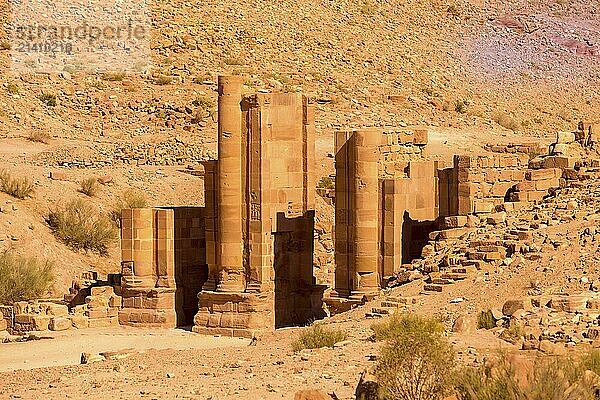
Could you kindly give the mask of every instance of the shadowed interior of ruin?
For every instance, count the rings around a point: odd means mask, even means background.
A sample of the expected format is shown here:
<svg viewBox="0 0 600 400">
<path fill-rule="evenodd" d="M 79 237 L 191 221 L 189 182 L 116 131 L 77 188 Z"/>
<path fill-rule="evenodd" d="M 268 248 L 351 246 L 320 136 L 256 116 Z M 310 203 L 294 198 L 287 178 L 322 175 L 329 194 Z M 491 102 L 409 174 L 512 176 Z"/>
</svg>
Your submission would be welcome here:
<svg viewBox="0 0 600 400">
<path fill-rule="evenodd" d="M 174 256 L 176 289 L 175 296 L 175 309 L 177 317 L 177 326 L 193 326 L 193 317 L 198 311 L 198 294 L 201 290 L 208 277 L 208 267 L 206 263 L 206 243 L 204 235 L 204 207 L 179 207 L 174 209 Z"/>
<path fill-rule="evenodd" d="M 420 258 L 423 249 L 429 240 L 429 234 L 438 229 L 437 225 L 435 221 L 419 221 L 411 219 L 409 212 L 405 211 L 403 215 L 402 230 L 402 264 L 410 264 L 415 259 Z"/>
<path fill-rule="evenodd" d="M 323 318 L 321 307 L 313 307 L 312 294 L 314 290 L 313 263 L 313 252 L 314 246 L 313 237 L 315 212 L 312 210 L 299 217 L 287 218 L 284 213 L 277 213 L 277 230 L 274 234 L 275 309 L 275 328 L 305 325 L 313 320 Z"/>
</svg>

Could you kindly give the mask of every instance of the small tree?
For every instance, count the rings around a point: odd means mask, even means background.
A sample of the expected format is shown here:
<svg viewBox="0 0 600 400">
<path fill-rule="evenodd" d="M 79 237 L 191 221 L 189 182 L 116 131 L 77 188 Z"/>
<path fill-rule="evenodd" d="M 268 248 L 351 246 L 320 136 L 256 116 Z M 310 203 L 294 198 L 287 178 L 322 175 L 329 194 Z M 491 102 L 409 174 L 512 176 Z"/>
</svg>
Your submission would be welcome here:
<svg viewBox="0 0 600 400">
<path fill-rule="evenodd" d="M 442 335 L 444 331 L 443 325 L 436 320 L 414 316 L 392 316 L 388 322 L 374 326 L 376 338 L 385 340 L 376 369 L 376 374 L 384 399 L 395 400 L 438 400 L 450 389 L 451 372 L 454 367 L 454 353 L 452 347 Z"/>
</svg>

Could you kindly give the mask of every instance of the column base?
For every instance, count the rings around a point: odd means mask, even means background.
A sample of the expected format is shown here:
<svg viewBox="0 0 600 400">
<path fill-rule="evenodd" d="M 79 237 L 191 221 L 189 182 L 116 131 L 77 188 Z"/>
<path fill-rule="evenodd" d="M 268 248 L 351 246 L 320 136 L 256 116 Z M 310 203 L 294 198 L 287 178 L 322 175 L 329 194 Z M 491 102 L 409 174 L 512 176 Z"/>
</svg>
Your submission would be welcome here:
<svg viewBox="0 0 600 400">
<path fill-rule="evenodd" d="M 124 307 L 119 311 L 119 323 L 122 325 L 145 327 L 175 328 L 177 324 L 177 318 L 175 310 L 175 288 L 127 288 L 123 290 L 122 306 Z"/>
<path fill-rule="evenodd" d="M 262 332 L 274 330 L 274 298 L 273 293 L 218 292 L 214 291 L 202 291 L 199 295 L 199 310 L 194 319 L 193 331 L 201 334 L 247 337 L 252 337 Z"/>
</svg>

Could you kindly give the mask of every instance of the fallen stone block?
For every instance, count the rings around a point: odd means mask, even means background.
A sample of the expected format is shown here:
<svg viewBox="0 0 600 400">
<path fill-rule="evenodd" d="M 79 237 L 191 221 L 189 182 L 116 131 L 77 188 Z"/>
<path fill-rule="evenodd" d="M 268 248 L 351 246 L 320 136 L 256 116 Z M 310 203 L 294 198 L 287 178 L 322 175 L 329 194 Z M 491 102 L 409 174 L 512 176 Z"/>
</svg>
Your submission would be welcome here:
<svg viewBox="0 0 600 400">
<path fill-rule="evenodd" d="M 73 315 L 70 315 L 69 318 L 72 322 L 72 326 L 78 329 L 84 329 L 89 327 L 88 322 L 88 317 L 85 316 L 81 314 L 77 314 Z"/>
<path fill-rule="evenodd" d="M 86 353 L 82 353 L 80 360 L 80 364 L 88 364 L 96 362 L 100 362 L 105 361 L 105 358 L 99 354 Z"/>
<path fill-rule="evenodd" d="M 464 227 L 467 223 L 467 216 L 452 216 L 448 217 L 444 217 L 442 221 L 442 225 L 444 229 L 455 228 L 460 228 Z"/>
<path fill-rule="evenodd" d="M 53 331 L 62 331 L 70 329 L 72 327 L 72 323 L 70 319 L 61 317 L 54 317 L 50 319 L 49 325 L 49 329 Z"/>
<path fill-rule="evenodd" d="M 49 177 L 53 180 L 59 180 L 64 181 L 68 180 L 67 175 L 65 172 L 61 171 L 51 171 Z"/>
<path fill-rule="evenodd" d="M 528 311 L 532 309 L 532 303 L 530 298 L 522 298 L 518 299 L 512 299 L 505 302 L 502 308 L 502 313 L 506 316 L 512 316 L 515 312 L 519 310 L 523 310 Z"/>
<path fill-rule="evenodd" d="M 583 296 L 576 295 L 572 296 L 553 296 L 550 302 L 549 306 L 554 309 L 559 311 L 563 311 L 571 313 L 584 310 L 587 308 L 588 296 Z"/>
<path fill-rule="evenodd" d="M 428 284 L 429 285 L 424 285 L 424 291 L 442 292 L 443 291 L 443 287 L 442 285 Z"/>
</svg>

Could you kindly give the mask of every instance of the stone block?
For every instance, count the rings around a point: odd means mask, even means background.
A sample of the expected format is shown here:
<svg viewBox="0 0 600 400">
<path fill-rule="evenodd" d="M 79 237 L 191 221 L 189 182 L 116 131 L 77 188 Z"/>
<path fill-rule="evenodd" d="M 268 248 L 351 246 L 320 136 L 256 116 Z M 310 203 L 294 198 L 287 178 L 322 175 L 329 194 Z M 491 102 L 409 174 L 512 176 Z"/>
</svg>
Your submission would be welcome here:
<svg viewBox="0 0 600 400">
<path fill-rule="evenodd" d="M 556 143 L 561 144 L 567 144 L 575 142 L 576 138 L 574 132 L 557 132 L 557 136 Z"/>
<path fill-rule="evenodd" d="M 33 324 L 33 315 L 27 314 L 17 314 L 14 319 L 15 323 L 22 324 Z"/>
<path fill-rule="evenodd" d="M 572 296 L 553 296 L 550 302 L 550 307 L 556 310 L 561 311 L 572 313 L 585 310 L 587 308 L 588 296 L 574 295 Z"/>
<path fill-rule="evenodd" d="M 110 318 L 104 317 L 106 318 L 89 318 L 88 323 L 88 327 L 91 328 L 105 328 L 109 327 L 114 326 Z"/>
<path fill-rule="evenodd" d="M 53 303 L 49 303 L 47 307 L 47 314 L 52 316 L 59 317 L 67 316 L 69 313 L 68 307 L 65 305 L 55 304 Z"/>
<path fill-rule="evenodd" d="M 481 213 L 491 213 L 494 209 L 495 207 L 493 202 L 487 201 L 478 200 L 474 201 L 474 213 L 478 214 Z"/>
<path fill-rule="evenodd" d="M 8 326 L 8 321 L 6 319 L 0 318 L 0 332 L 5 331 L 7 330 Z"/>
<path fill-rule="evenodd" d="M 575 159 L 570 157 L 560 156 L 549 156 L 544 158 L 543 165 L 544 168 L 558 168 L 562 169 L 567 168 L 574 168 L 575 164 Z"/>
<path fill-rule="evenodd" d="M 43 315 L 34 315 L 32 319 L 33 325 L 34 330 L 39 331 L 43 331 L 48 330 L 50 319 L 50 317 Z"/>
<path fill-rule="evenodd" d="M 562 171 L 560 168 L 556 168 L 550 167 L 552 168 L 547 168 L 534 170 L 530 170 L 526 171 L 525 176 L 526 179 L 535 181 L 562 177 Z"/>
<path fill-rule="evenodd" d="M 551 188 L 557 188 L 560 186 L 558 177 L 553 178 L 540 180 L 535 181 L 536 190 L 539 191 L 546 191 Z"/>
<path fill-rule="evenodd" d="M 68 180 L 67 175 L 65 172 L 61 171 L 51 171 L 49 177 L 53 180 L 59 180 L 64 181 Z"/>
<path fill-rule="evenodd" d="M 108 309 L 106 308 L 104 309 L 91 309 L 87 311 L 87 316 L 91 319 L 93 319 L 104 318 L 108 316 Z"/>
<path fill-rule="evenodd" d="M 69 318 L 71 320 L 72 326 L 78 329 L 83 329 L 88 328 L 88 317 L 87 317 L 83 315 L 77 314 L 75 315 L 70 315 Z"/>
<path fill-rule="evenodd" d="M 505 302 L 502 308 L 502 313 L 507 316 L 512 316 L 516 311 L 521 310 L 528 311 L 532 309 L 532 303 L 530 298 L 524 297 L 526 298 L 512 299 Z"/>
<path fill-rule="evenodd" d="M 70 329 L 72 326 L 72 322 L 70 319 L 62 317 L 54 317 L 50 319 L 49 325 L 49 329 L 53 331 L 61 331 Z"/>
<path fill-rule="evenodd" d="M 414 129 L 414 131 L 413 144 L 418 145 L 427 145 L 428 143 L 428 130 L 425 128 L 416 128 L 418 129 Z"/>
<path fill-rule="evenodd" d="M 103 296 L 108 298 L 109 297 L 113 295 L 114 295 L 114 291 L 113 287 L 109 286 L 100 286 L 98 287 L 92 287 L 91 290 L 91 295 L 94 296 Z"/>
</svg>

